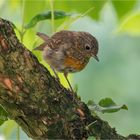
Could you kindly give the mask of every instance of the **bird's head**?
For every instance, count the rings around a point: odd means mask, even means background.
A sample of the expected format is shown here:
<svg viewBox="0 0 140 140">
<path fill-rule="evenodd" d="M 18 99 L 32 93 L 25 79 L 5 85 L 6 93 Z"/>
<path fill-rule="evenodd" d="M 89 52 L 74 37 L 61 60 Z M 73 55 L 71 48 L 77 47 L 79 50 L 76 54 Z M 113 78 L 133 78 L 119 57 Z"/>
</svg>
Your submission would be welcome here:
<svg viewBox="0 0 140 140">
<path fill-rule="evenodd" d="M 84 55 L 85 56 L 88 58 L 92 57 L 96 59 L 98 62 L 99 60 L 97 55 L 98 53 L 98 43 L 96 38 L 90 34 L 86 32 L 79 32 L 78 38 L 80 43 L 79 45 L 81 49 L 80 48 L 81 51 Z"/>
</svg>

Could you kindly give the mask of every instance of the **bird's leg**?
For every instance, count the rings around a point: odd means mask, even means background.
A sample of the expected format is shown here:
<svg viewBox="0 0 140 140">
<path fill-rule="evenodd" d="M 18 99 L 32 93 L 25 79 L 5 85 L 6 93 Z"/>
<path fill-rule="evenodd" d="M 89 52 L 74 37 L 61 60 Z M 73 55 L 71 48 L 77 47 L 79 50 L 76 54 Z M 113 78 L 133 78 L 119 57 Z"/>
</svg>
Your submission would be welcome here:
<svg viewBox="0 0 140 140">
<path fill-rule="evenodd" d="M 68 73 L 64 73 L 64 76 L 72 92 L 74 93 L 74 91 L 68 79 Z"/>
</svg>

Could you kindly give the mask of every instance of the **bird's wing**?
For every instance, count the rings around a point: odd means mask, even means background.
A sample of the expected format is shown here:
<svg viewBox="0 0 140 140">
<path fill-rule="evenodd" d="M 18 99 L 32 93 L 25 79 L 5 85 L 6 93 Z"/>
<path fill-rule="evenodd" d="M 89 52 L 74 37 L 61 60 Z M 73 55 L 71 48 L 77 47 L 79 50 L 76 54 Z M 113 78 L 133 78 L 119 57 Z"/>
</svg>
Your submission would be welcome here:
<svg viewBox="0 0 140 140">
<path fill-rule="evenodd" d="M 50 43 L 51 48 L 52 48 L 57 51 L 58 50 L 61 48 L 64 48 L 64 50 L 67 50 L 71 45 L 72 47 L 73 41 L 71 38 L 72 38 L 72 32 L 70 31 L 63 30 L 61 31 L 60 31 L 51 36 L 51 40 Z M 52 46 L 51 44 L 52 42 L 53 44 Z"/>
<path fill-rule="evenodd" d="M 48 46 L 49 47 L 55 51 L 57 51 L 61 48 L 66 48 L 63 50 L 65 50 L 69 47 L 67 46 L 71 46 L 70 44 L 72 43 L 71 36 L 72 36 L 72 32 L 68 31 L 62 31 L 55 33 L 55 34 L 50 37 L 49 38 L 46 34 L 42 33 L 39 33 L 38 31 L 37 35 L 45 41 L 45 42 L 41 44 L 41 45 L 34 49 L 37 50 L 41 50 L 41 51 L 46 47 Z"/>
</svg>

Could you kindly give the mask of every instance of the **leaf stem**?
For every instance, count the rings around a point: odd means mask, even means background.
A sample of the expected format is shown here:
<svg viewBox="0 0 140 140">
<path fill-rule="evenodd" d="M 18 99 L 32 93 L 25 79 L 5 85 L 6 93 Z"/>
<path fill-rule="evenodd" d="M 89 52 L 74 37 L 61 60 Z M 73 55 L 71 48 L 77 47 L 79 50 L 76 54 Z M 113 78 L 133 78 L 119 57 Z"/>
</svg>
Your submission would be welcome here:
<svg viewBox="0 0 140 140">
<path fill-rule="evenodd" d="M 23 38 L 25 33 L 24 26 L 24 16 L 25 4 L 25 0 L 22 0 L 21 3 L 21 7 L 22 5 L 21 10 L 21 25 L 20 38 L 22 44 L 23 42 Z"/>
<path fill-rule="evenodd" d="M 90 8 L 82 14 L 79 14 L 73 17 L 72 17 L 61 25 L 57 28 L 57 31 L 64 29 L 66 29 L 73 23 L 81 18 L 85 16 L 93 10 L 94 10 L 95 7 L 92 7 Z"/>
<path fill-rule="evenodd" d="M 50 4 L 51 12 L 51 21 L 52 33 L 56 32 L 55 31 L 54 20 L 54 0 L 50 0 Z"/>
</svg>

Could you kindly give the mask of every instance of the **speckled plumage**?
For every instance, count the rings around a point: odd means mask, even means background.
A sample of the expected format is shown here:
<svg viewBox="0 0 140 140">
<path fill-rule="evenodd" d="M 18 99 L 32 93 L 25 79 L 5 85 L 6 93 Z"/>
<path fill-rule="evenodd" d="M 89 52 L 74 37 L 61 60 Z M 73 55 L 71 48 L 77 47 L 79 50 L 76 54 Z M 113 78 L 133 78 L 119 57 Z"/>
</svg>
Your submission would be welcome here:
<svg viewBox="0 0 140 140">
<path fill-rule="evenodd" d="M 98 61 L 97 57 L 98 49 L 98 43 L 95 37 L 94 37 L 90 34 L 86 32 L 84 32 L 68 31 L 64 30 L 56 33 L 52 36 L 50 38 L 46 35 L 41 33 L 38 33 L 38 34 L 45 42 L 35 49 L 42 50 L 43 50 L 43 57 L 46 62 L 54 69 L 58 71 L 66 74 L 72 72 L 77 72 L 82 70 L 87 64 L 92 56 L 96 58 Z"/>
</svg>

